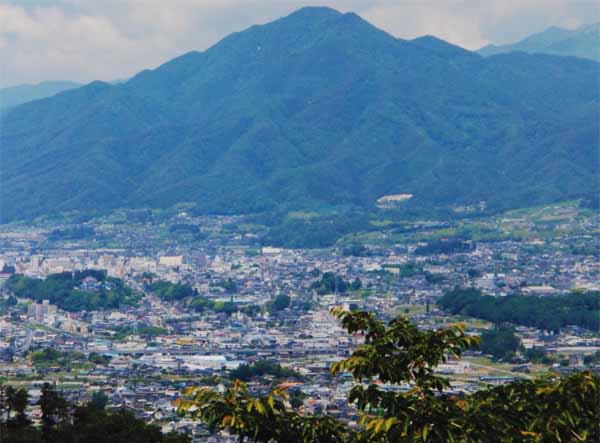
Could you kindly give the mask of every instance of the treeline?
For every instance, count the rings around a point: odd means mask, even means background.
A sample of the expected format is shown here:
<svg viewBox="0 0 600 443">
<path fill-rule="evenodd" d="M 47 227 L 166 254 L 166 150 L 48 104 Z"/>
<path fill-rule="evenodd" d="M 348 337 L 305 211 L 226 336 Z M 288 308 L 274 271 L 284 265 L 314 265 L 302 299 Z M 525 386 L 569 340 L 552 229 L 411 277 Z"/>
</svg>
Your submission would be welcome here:
<svg viewBox="0 0 600 443">
<path fill-rule="evenodd" d="M 125 305 L 136 305 L 140 297 L 120 279 L 107 276 L 105 271 L 89 270 L 66 272 L 49 275 L 45 280 L 15 274 L 7 280 L 5 287 L 17 297 L 31 299 L 38 303 L 46 300 L 64 310 L 72 312 L 97 310 L 102 309 L 117 309 Z M 87 277 L 93 277 L 99 284 L 92 290 L 80 288 Z"/>
<path fill-rule="evenodd" d="M 190 300 L 187 306 L 195 311 L 200 313 L 210 311 L 217 313 L 224 313 L 230 315 L 238 311 L 238 307 L 235 302 L 229 301 L 218 301 L 212 300 L 207 297 L 203 296 L 197 296 Z"/>
<path fill-rule="evenodd" d="M 326 272 L 321 277 L 321 279 L 316 281 L 311 284 L 310 289 L 315 291 L 320 295 L 336 293 L 345 293 L 349 291 L 356 291 L 362 288 L 362 281 L 358 278 L 351 282 L 348 282 L 338 275 L 331 272 Z"/>
<path fill-rule="evenodd" d="M 249 316 L 253 317 L 262 310 L 259 305 L 249 305 L 241 306 L 232 301 L 216 301 L 204 296 L 197 296 L 187 301 L 187 307 L 199 313 L 205 312 L 224 313 L 230 315 L 237 312 L 241 312 Z M 274 313 L 279 312 L 291 306 L 291 298 L 285 294 L 279 294 L 266 304 L 266 308 L 269 312 Z"/>
<path fill-rule="evenodd" d="M 340 238 L 350 233 L 374 230 L 374 226 L 370 224 L 370 216 L 363 213 L 349 213 L 329 216 L 319 216 L 304 218 L 285 218 L 281 220 L 265 220 L 264 222 L 271 227 L 268 233 L 262 240 L 263 244 L 291 248 L 323 248 L 332 246 Z"/>
<path fill-rule="evenodd" d="M 66 367 L 70 365 L 84 365 L 88 363 L 103 365 L 108 364 L 112 360 L 110 356 L 99 354 L 92 351 L 87 358 L 82 352 L 72 351 L 67 351 L 63 352 L 52 348 L 46 348 L 42 350 L 32 351 L 29 356 L 34 366 L 41 367 Z"/>
<path fill-rule="evenodd" d="M 222 288 L 226 292 L 232 294 L 236 293 L 238 292 L 238 288 L 237 283 L 231 278 L 229 278 L 225 280 L 220 280 L 216 282 L 213 282 L 209 283 L 209 287 L 214 288 Z"/>
<path fill-rule="evenodd" d="M 173 233 L 178 232 L 185 232 L 193 234 L 197 234 L 200 232 L 200 228 L 196 225 L 179 223 L 180 224 L 174 224 L 169 227 L 169 232 Z"/>
<path fill-rule="evenodd" d="M 424 256 L 436 254 L 443 254 L 462 253 L 472 251 L 475 247 L 473 243 L 458 239 L 449 239 L 445 240 L 438 240 L 431 242 L 424 246 L 419 247 L 415 249 L 414 254 L 420 256 Z"/>
<path fill-rule="evenodd" d="M 483 319 L 497 324 L 510 323 L 551 331 L 557 331 L 564 326 L 577 326 L 594 331 L 600 331 L 600 292 L 574 293 L 566 295 L 548 296 L 539 297 L 535 296 L 511 295 L 504 297 L 495 297 L 482 294 L 479 290 L 471 288 L 457 288 L 447 293 L 436 303 L 441 309 L 455 315 L 464 315 Z"/>
<path fill-rule="evenodd" d="M 197 295 L 197 291 L 190 285 L 181 283 L 172 283 L 167 281 L 160 280 L 151 282 L 144 285 L 144 289 L 149 292 L 151 292 L 158 296 L 162 301 L 178 301 L 191 296 Z"/>
<path fill-rule="evenodd" d="M 521 341 L 515 334 L 513 328 L 502 324 L 501 326 L 484 331 L 481 336 L 480 349 L 484 354 L 489 354 L 496 358 L 501 358 L 503 359 L 512 358 L 521 346 Z"/>
<path fill-rule="evenodd" d="M 204 296 L 198 296 L 191 299 L 187 305 L 191 309 L 198 313 L 207 312 L 213 312 L 219 314 L 223 313 L 229 316 L 239 311 L 249 316 L 253 317 L 260 311 L 260 307 L 257 305 L 240 306 L 234 302 L 230 301 L 218 301 L 212 300 Z"/>
<path fill-rule="evenodd" d="M 77 226 L 65 228 L 66 229 L 56 229 L 50 232 L 48 236 L 48 240 L 53 241 L 79 240 L 90 239 L 94 238 L 96 234 L 94 228 L 92 227 L 81 225 L 77 225 Z"/>
<path fill-rule="evenodd" d="M 350 256 L 359 257 L 369 257 L 373 255 L 372 251 L 367 248 L 364 244 L 358 243 L 353 243 L 343 247 L 341 251 L 342 255 L 346 257 Z"/>
<path fill-rule="evenodd" d="M 237 368 L 229 371 L 229 378 L 232 380 L 239 380 L 247 382 L 256 377 L 272 376 L 277 379 L 288 378 L 302 379 L 301 375 L 296 371 L 292 369 L 284 367 L 277 363 L 267 360 L 259 360 L 251 364 L 242 364 Z"/>
<path fill-rule="evenodd" d="M 163 434 L 158 426 L 148 424 L 136 418 L 132 412 L 121 410 L 112 413 L 105 410 L 106 395 L 94 395 L 91 402 L 81 406 L 70 404 L 50 384 L 45 383 L 41 390 L 41 396 L 37 404 L 42 411 L 41 426 L 34 426 L 26 413 L 30 394 L 23 388 L 17 390 L 10 386 L 0 387 L 0 442 L 5 443 L 107 443 L 111 442 L 144 443 L 191 443 L 190 437 L 175 433 Z"/>
<path fill-rule="evenodd" d="M 136 335 L 148 338 L 152 338 L 163 335 L 167 335 L 168 330 L 162 327 L 149 325 L 142 325 L 140 326 L 123 326 L 115 327 L 112 329 L 116 334 L 111 338 L 114 340 L 121 340 L 131 335 Z"/>
<path fill-rule="evenodd" d="M 408 262 L 404 264 L 384 264 L 383 266 L 384 270 L 389 269 L 387 268 L 394 269 L 399 269 L 399 276 L 403 278 L 410 278 L 423 273 L 423 266 L 414 262 Z"/>
</svg>

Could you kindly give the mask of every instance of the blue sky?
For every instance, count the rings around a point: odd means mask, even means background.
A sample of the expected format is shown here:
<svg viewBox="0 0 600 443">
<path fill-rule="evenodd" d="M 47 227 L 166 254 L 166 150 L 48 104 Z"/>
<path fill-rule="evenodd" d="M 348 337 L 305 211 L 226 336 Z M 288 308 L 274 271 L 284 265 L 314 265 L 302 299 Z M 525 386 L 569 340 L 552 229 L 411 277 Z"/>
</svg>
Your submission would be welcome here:
<svg viewBox="0 0 600 443">
<path fill-rule="evenodd" d="M 145 68 L 151 68 L 187 51 L 205 49 L 230 33 L 252 25 L 268 22 L 306 5 L 327 5 L 342 11 L 353 11 L 382 29 L 400 38 L 412 38 L 422 35 L 431 34 L 470 49 L 475 49 L 489 43 L 509 43 L 551 26 L 574 28 L 582 24 L 600 21 L 600 8 L 598 0 L 322 0 L 317 2 L 289 0 L 0 0 L 0 87 L 50 80 L 70 80 L 86 82 L 96 79 L 107 80 L 126 78 Z"/>
</svg>

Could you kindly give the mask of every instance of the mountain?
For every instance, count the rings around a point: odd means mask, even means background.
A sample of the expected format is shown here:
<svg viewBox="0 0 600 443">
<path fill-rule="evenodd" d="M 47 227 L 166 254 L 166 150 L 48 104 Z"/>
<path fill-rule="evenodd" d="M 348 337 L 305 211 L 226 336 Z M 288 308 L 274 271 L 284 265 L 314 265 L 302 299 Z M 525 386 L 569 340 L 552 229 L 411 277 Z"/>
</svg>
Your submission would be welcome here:
<svg viewBox="0 0 600 443">
<path fill-rule="evenodd" d="M 0 89 L 0 110 L 12 107 L 28 102 L 49 97 L 64 91 L 82 86 L 81 84 L 68 81 L 46 81 L 35 85 L 27 84 Z"/>
<path fill-rule="evenodd" d="M 477 51 L 481 55 L 487 56 L 510 52 L 519 51 L 530 53 L 540 53 L 564 56 L 575 56 L 600 61 L 600 23 L 584 25 L 574 30 L 569 30 L 556 27 L 552 27 L 540 33 L 534 34 L 516 43 L 501 46 L 491 45 L 486 46 Z"/>
<path fill-rule="evenodd" d="M 14 108 L 2 117 L 0 212 L 3 221 L 73 210 L 104 211 L 121 207 L 166 207 L 182 202 L 192 203 L 198 213 L 244 213 L 272 209 L 316 209 L 334 206 L 374 208 L 377 198 L 392 194 L 414 194 L 408 204 L 421 208 L 486 201 L 490 207 L 517 207 L 568 198 L 598 189 L 598 120 L 597 63 L 581 59 L 514 53 L 485 58 L 430 37 L 415 41 L 398 40 L 351 13 L 343 14 L 328 8 L 305 8 L 277 21 L 232 34 L 204 52 L 189 52 L 153 70 L 145 70 L 121 85 L 98 82 Z"/>
</svg>

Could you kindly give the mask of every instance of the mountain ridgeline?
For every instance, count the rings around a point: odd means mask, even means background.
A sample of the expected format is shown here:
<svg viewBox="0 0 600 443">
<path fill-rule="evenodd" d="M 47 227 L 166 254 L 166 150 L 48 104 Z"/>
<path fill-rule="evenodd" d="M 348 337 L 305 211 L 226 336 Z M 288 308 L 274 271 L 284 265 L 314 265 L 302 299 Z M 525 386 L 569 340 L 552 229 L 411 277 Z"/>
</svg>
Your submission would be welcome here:
<svg viewBox="0 0 600 443">
<path fill-rule="evenodd" d="M 0 89 L 0 111 L 5 111 L 10 108 L 24 103 L 49 97 L 64 91 L 77 88 L 82 86 L 82 84 L 68 81 L 47 81 L 35 85 L 27 84 Z"/>
<path fill-rule="evenodd" d="M 590 59 L 600 62 L 600 23 L 582 25 L 579 28 L 572 30 L 555 27 L 551 27 L 542 32 L 534 34 L 524 39 L 513 44 L 501 45 L 487 45 L 476 52 L 485 56 L 495 55 L 508 52 L 520 51 L 530 53 L 539 53 L 566 56 L 572 56 Z"/>
<path fill-rule="evenodd" d="M 343 14 L 327 8 L 305 8 L 277 21 L 233 34 L 204 52 L 190 52 L 153 70 L 143 71 L 125 83 L 113 85 L 98 82 L 45 99 L 18 106 L 2 116 L 0 222 L 72 210 L 105 211 L 121 207 L 168 207 L 181 202 L 191 203 L 198 213 L 251 213 L 276 208 L 313 209 L 339 205 L 371 209 L 380 197 L 393 194 L 413 194 L 405 204 L 414 206 L 444 206 L 485 202 L 491 207 L 504 208 L 544 203 L 598 192 L 598 63 L 577 58 L 511 53 L 486 58 L 429 36 L 410 41 L 396 39 L 353 14 Z"/>
</svg>

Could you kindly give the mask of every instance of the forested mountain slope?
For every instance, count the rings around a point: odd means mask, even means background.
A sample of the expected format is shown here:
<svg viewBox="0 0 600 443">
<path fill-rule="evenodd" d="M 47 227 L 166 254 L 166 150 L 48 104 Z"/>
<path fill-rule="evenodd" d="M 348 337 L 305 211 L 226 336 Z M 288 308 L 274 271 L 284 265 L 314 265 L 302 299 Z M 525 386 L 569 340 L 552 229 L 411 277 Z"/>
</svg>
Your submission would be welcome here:
<svg viewBox="0 0 600 443">
<path fill-rule="evenodd" d="M 398 40 L 352 14 L 343 14 L 327 8 L 305 8 L 277 21 L 230 35 L 207 51 L 188 53 L 154 70 L 144 71 L 123 84 L 96 83 L 14 108 L 2 118 L 0 222 L 69 210 L 107 210 L 118 207 L 167 207 L 179 202 L 193 202 L 199 212 L 242 213 L 274 208 L 315 208 L 338 204 L 370 208 L 381 195 L 413 193 L 412 205 L 448 205 L 486 201 L 490 206 L 509 207 L 532 205 L 598 191 L 598 63 L 582 59 L 514 53 L 485 58 L 429 36 L 411 41 Z"/>
</svg>

